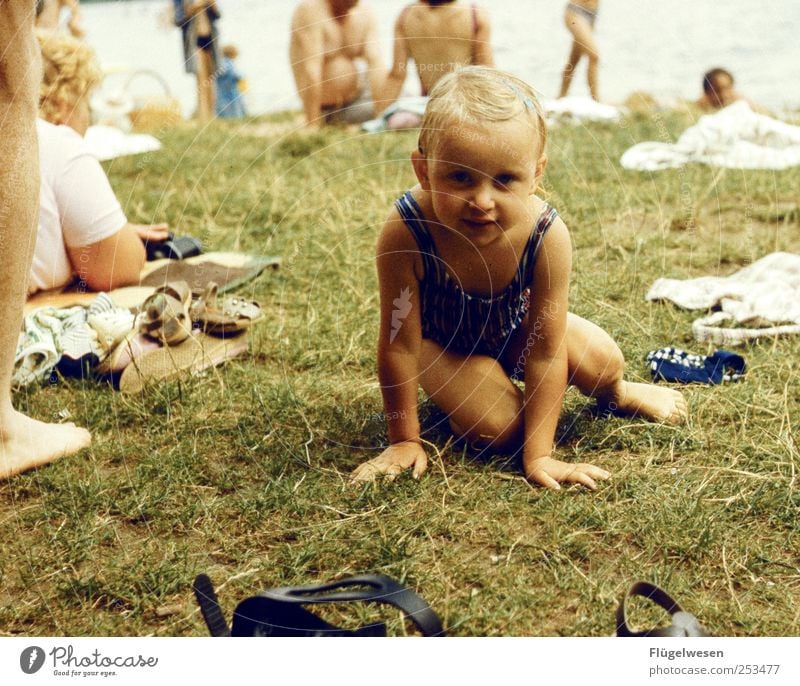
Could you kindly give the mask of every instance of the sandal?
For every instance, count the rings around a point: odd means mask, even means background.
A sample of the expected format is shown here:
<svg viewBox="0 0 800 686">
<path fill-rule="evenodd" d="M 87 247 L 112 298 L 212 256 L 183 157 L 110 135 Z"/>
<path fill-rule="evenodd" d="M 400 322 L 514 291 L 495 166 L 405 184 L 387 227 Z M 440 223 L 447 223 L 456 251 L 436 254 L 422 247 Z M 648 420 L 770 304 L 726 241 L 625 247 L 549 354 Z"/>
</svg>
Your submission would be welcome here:
<svg viewBox="0 0 800 686">
<path fill-rule="evenodd" d="M 154 293 L 145 300 L 141 308 L 140 331 L 166 345 L 176 345 L 187 339 L 191 333 L 192 324 L 189 312 L 191 301 L 191 291 L 186 281 L 177 281 L 157 288 Z"/>
<path fill-rule="evenodd" d="M 633 585 L 622 599 L 617 610 L 617 627 L 616 636 L 621 637 L 703 637 L 709 636 L 693 615 L 685 611 L 664 591 L 658 587 L 647 582 L 639 581 Z M 631 631 L 627 624 L 626 601 L 633 596 L 639 596 L 644 597 L 656 603 L 671 615 L 672 621 L 670 626 L 635 632 Z"/>
<path fill-rule="evenodd" d="M 228 336 L 223 338 L 208 336 L 196 330 L 193 334 L 178 344 L 160 347 L 146 352 L 132 360 L 126 367 L 119 380 L 119 390 L 125 394 L 139 393 L 147 386 L 151 386 L 161 382 L 185 379 L 240 355 L 248 351 L 249 337 L 245 334 L 234 337 Z"/>
<path fill-rule="evenodd" d="M 249 301 L 233 296 L 218 298 L 218 285 L 214 282 L 209 282 L 200 298 L 191 306 L 191 320 L 198 323 L 204 332 L 220 336 L 238 333 L 247 329 L 255 322 L 263 319 L 264 315 L 260 306 L 257 302 Z"/>
<path fill-rule="evenodd" d="M 193 590 L 211 635 L 218 637 L 299 637 L 386 636 L 386 626 L 381 621 L 352 630 L 340 629 L 301 606 L 355 601 L 384 603 L 400 609 L 425 637 L 445 636 L 440 619 L 420 596 L 386 575 L 365 574 L 346 578 L 332 583 L 310 586 L 285 587 L 266 590 L 239 603 L 234 612 L 232 627 L 228 626 L 209 578 L 204 573 L 195 579 Z"/>
</svg>

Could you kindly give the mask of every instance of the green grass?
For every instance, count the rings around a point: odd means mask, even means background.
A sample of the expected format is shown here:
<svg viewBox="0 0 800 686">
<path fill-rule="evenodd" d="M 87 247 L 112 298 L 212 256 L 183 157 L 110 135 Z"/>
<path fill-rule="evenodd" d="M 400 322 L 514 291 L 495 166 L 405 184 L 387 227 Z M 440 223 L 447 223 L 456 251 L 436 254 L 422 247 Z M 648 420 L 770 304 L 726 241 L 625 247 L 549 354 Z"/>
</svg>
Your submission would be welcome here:
<svg viewBox="0 0 800 686">
<path fill-rule="evenodd" d="M 249 137 L 234 124 L 217 123 L 203 130 L 189 126 L 166 134 L 162 153 L 114 161 L 107 169 L 132 221 L 166 220 L 180 232 L 200 236 L 211 249 L 236 249 L 283 256 L 283 265 L 245 289 L 266 308 L 267 320 L 254 331 L 250 356 L 190 382 L 164 385 L 131 399 L 89 380 L 28 389 L 15 397 L 19 408 L 52 421 L 64 410 L 95 433 L 93 446 L 82 454 L 0 485 L 0 632 L 4 635 L 206 635 L 189 588 L 196 573 L 209 573 L 229 618 L 237 601 L 265 587 L 326 581 L 366 571 L 388 573 L 421 593 L 456 635 L 610 635 L 617 601 L 627 586 L 640 577 L 663 585 L 715 635 L 796 635 L 800 626 L 800 568 L 797 424 L 800 420 L 800 342 L 796 339 L 767 340 L 744 350 L 751 372 L 735 386 L 685 388 L 692 412 L 689 425 L 678 429 L 621 419 L 595 419 L 586 400 L 570 391 L 559 431 L 560 455 L 601 465 L 615 476 L 594 495 L 576 487 L 557 494 L 532 486 L 498 462 L 479 461 L 450 447 L 442 430 L 426 478 L 368 487 L 348 486 L 347 473 L 386 442 L 374 364 L 378 304 L 373 255 L 376 234 L 394 198 L 412 184 L 412 133 L 369 137 L 340 129 L 306 136 Z M 628 360 L 628 377 L 646 379 L 645 352 L 670 343 L 709 353 L 690 338 L 691 313 L 643 300 L 654 278 L 727 273 L 774 250 L 798 251 L 800 172 L 725 172 L 700 166 L 651 174 L 625 172 L 617 160 L 632 142 L 676 136 L 691 122 L 681 113 L 656 119 L 633 118 L 622 126 L 561 127 L 551 132 L 547 192 L 572 231 L 575 252 L 571 308 L 603 326 L 618 340 Z M 336 620 L 351 624 L 382 614 L 374 610 L 333 609 Z M 639 608 L 639 624 L 664 620 Z M 438 417 L 423 405 L 428 426 Z M 393 620 L 393 634 L 407 629 Z"/>
</svg>

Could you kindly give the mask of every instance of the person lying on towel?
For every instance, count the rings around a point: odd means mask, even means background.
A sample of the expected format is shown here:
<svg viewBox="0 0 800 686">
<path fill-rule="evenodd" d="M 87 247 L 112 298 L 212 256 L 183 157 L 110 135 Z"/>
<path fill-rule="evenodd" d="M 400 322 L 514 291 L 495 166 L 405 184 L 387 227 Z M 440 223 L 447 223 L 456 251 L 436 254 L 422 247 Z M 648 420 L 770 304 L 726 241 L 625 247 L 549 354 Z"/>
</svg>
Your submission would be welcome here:
<svg viewBox="0 0 800 686">
<path fill-rule="evenodd" d="M 40 117 L 37 121 L 41 181 L 39 223 L 28 289 L 29 297 L 40 290 L 59 288 L 78 280 L 80 289 L 102 292 L 137 283 L 145 260 L 144 241 L 159 241 L 167 238 L 167 224 L 135 225 L 128 221 L 101 165 L 87 150 L 82 138 L 90 124 L 89 97 L 102 78 L 93 50 L 74 38 L 50 32 L 37 32 L 37 38 L 42 51 L 44 75 L 40 91 Z"/>
</svg>

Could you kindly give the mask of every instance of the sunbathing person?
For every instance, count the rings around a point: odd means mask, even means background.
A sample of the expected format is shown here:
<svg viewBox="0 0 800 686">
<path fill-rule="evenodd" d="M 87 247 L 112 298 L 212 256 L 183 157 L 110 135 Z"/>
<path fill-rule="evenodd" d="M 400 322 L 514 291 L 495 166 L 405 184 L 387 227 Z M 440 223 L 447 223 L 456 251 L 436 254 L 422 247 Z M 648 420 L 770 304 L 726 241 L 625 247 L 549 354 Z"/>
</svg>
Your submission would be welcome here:
<svg viewBox="0 0 800 686">
<path fill-rule="evenodd" d="M 764 114 L 770 113 L 759 105 L 751 101 L 734 89 L 734 77 L 729 71 L 718 66 L 704 74 L 702 84 L 703 94 L 695 104 L 704 112 L 713 112 L 723 108 L 735 102 L 743 100 L 748 103 L 752 110 Z"/>
<path fill-rule="evenodd" d="M 118 287 L 137 284 L 145 259 L 144 240 L 165 240 L 168 229 L 167 224 L 137 225 L 129 223 L 100 164 L 87 150 L 82 139 L 90 123 L 89 96 L 101 78 L 93 50 L 80 41 L 61 34 L 38 32 L 37 37 L 42 51 L 44 74 L 40 92 L 40 118 L 37 122 L 41 176 L 39 224 L 29 283 L 28 293 L 65 286 L 78 277 L 81 288 L 89 290 L 110 290 Z"/>
<path fill-rule="evenodd" d="M 35 420 L 15 410 L 11 400 L 11 380 L 22 315 L 33 240 L 35 235 L 38 185 L 38 161 L 36 157 L 36 86 L 41 68 L 33 35 L 33 17 L 30 0 L 4 0 L 0 4 L 0 72 L 0 117 L 3 123 L 3 134 L 0 138 L 0 152 L 3 162 L 0 172 L 0 242 L 3 247 L 4 267 L 0 272 L 0 317 L 5 324 L 0 329 L 0 481 L 22 472 L 47 464 L 61 457 L 72 454 L 89 445 L 91 438 L 89 432 L 72 424 L 49 424 Z"/>
<path fill-rule="evenodd" d="M 384 72 L 378 44 L 376 20 L 370 8 L 359 4 L 358 0 L 302 0 L 293 13 L 291 26 L 290 59 L 298 94 L 303 103 L 307 126 L 314 129 L 324 123 L 360 123 L 372 118 L 375 112 L 373 97 L 382 87 Z M 359 62 L 366 62 L 366 72 L 362 66 Z"/>
<path fill-rule="evenodd" d="M 494 66 L 494 61 L 491 43 L 491 25 L 488 12 L 472 4 L 467 5 L 456 0 L 422 0 L 415 4 L 405 7 L 399 15 L 394 28 L 394 54 L 391 69 L 385 81 L 379 104 L 381 110 L 392 104 L 399 95 L 406 77 L 408 59 L 414 59 L 423 95 L 427 95 L 442 76 L 462 66 L 471 65 Z"/>
</svg>

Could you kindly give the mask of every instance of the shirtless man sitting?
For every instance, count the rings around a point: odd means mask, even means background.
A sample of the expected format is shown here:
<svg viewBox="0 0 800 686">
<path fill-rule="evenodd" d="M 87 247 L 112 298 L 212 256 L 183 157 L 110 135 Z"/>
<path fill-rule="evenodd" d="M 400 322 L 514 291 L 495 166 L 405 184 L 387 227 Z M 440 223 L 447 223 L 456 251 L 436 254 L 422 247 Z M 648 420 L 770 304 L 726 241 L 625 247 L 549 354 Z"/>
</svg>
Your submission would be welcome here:
<svg viewBox="0 0 800 686">
<path fill-rule="evenodd" d="M 408 59 L 414 59 L 423 95 L 427 94 L 441 77 L 461 66 L 472 65 L 495 66 L 490 42 L 491 28 L 488 12 L 474 5 L 451 0 L 421 0 L 403 9 L 396 22 L 394 32 L 394 54 L 391 69 L 385 81 L 379 102 L 381 110 L 393 103 L 399 95 L 405 79 Z"/>
<path fill-rule="evenodd" d="M 384 76 L 382 62 L 378 47 L 376 20 L 371 10 L 356 0 L 302 0 L 293 13 L 291 28 L 290 59 L 298 93 L 303 103 L 307 125 L 315 129 L 322 123 L 359 123 L 374 117 L 373 93 L 380 92 Z M 359 59 L 366 62 L 367 72 L 359 71 Z"/>
</svg>

